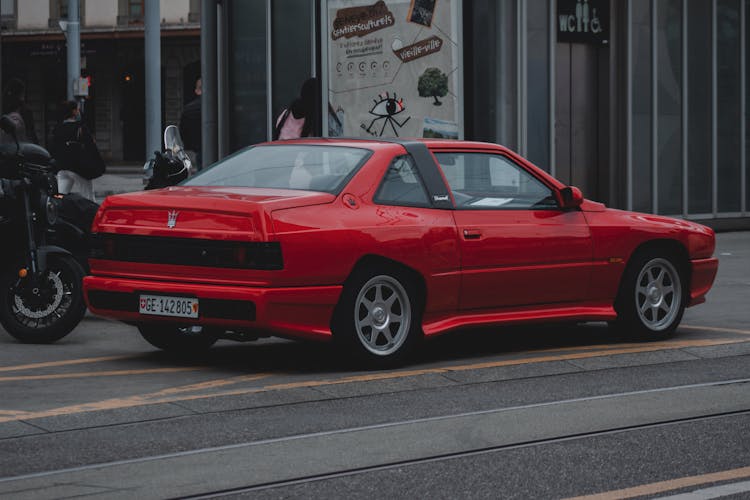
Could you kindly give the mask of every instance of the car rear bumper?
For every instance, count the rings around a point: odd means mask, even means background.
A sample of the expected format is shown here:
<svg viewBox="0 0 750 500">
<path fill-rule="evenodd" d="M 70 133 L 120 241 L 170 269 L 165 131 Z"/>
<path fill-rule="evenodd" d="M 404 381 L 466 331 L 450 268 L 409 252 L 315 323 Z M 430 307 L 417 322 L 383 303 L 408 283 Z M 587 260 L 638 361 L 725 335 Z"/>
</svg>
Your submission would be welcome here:
<svg viewBox="0 0 750 500">
<path fill-rule="evenodd" d="M 688 305 L 688 307 L 700 304 L 705 302 L 705 296 L 711 287 L 713 283 L 718 270 L 718 259 L 713 257 L 705 259 L 696 259 L 691 261 L 690 299 Z"/>
<path fill-rule="evenodd" d="M 86 304 L 94 314 L 132 323 L 155 323 L 164 322 L 194 325 L 216 326 L 230 330 L 244 330 L 273 335 L 327 340 L 331 339 L 330 320 L 342 290 L 342 286 L 329 286 L 270 288 L 208 285 L 86 276 L 83 281 Z M 197 297 L 200 303 L 200 314 L 198 319 L 190 319 L 145 315 L 138 312 L 139 294 Z"/>
</svg>

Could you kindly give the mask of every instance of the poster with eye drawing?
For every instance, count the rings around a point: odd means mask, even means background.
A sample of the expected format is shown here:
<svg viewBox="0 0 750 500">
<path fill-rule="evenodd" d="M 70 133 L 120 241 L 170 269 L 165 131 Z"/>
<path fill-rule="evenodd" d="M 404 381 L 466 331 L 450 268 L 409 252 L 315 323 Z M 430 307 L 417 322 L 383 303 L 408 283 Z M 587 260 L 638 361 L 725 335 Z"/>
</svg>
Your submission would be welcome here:
<svg viewBox="0 0 750 500">
<path fill-rule="evenodd" d="M 461 0 L 328 0 L 328 135 L 354 137 L 418 137 L 463 138 L 459 95 L 462 86 L 459 29 L 461 18 Z"/>
</svg>

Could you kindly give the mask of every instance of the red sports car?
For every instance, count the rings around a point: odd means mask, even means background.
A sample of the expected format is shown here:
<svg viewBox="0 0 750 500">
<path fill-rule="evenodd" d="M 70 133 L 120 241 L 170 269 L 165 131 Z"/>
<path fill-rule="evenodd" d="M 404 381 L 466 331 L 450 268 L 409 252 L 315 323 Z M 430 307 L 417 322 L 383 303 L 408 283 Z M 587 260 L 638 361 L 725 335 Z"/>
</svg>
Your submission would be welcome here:
<svg viewBox="0 0 750 500">
<path fill-rule="evenodd" d="M 578 188 L 566 186 L 501 145 L 443 140 L 311 140 L 269 142 L 244 149 L 175 187 L 107 197 L 93 223 L 94 243 L 90 260 L 91 273 L 84 282 L 87 303 L 94 313 L 134 324 L 151 344 L 167 350 L 189 350 L 208 347 L 219 338 L 250 340 L 262 335 L 336 341 L 372 364 L 387 364 L 403 358 L 422 339 L 463 327 L 546 321 L 608 321 L 635 335 L 656 339 L 674 333 L 686 307 L 703 302 L 718 269 L 713 230 L 693 222 L 611 209 L 584 198 Z"/>
</svg>

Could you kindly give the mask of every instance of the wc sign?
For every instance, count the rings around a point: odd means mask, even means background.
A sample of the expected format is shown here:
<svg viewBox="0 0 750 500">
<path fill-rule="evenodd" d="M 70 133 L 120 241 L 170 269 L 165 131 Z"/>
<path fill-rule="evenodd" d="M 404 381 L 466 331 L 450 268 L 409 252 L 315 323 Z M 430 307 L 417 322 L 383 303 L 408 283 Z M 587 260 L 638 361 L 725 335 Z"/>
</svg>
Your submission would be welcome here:
<svg viewBox="0 0 750 500">
<path fill-rule="evenodd" d="M 558 41 L 570 43 L 608 44 L 609 29 L 609 0 L 557 0 Z"/>
</svg>

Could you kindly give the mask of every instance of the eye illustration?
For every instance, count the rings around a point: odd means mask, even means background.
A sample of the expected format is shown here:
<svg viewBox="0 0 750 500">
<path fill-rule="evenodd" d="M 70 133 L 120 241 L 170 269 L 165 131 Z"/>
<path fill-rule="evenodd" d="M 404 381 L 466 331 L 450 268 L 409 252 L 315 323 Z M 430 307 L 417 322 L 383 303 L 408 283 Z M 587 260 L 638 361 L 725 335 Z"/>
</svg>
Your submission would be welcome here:
<svg viewBox="0 0 750 500">
<path fill-rule="evenodd" d="M 368 127 L 361 126 L 372 134 L 382 136 L 387 125 L 390 125 L 396 137 L 399 135 L 397 129 L 403 127 L 411 117 L 406 117 L 401 123 L 394 117 L 406 110 L 403 98 L 399 99 L 395 92 L 392 97 L 388 92 L 378 94 L 378 98 L 373 100 L 374 104 L 368 113 L 375 116 Z M 379 133 L 373 129 L 373 125 L 382 120 L 382 126 Z"/>
<path fill-rule="evenodd" d="M 385 117 L 397 115 L 406 109 L 403 102 L 403 98 L 397 99 L 396 93 L 392 98 L 387 92 L 385 94 L 381 94 L 378 96 L 380 100 L 375 99 L 373 107 L 369 112 L 374 115 L 381 117 Z"/>
</svg>

